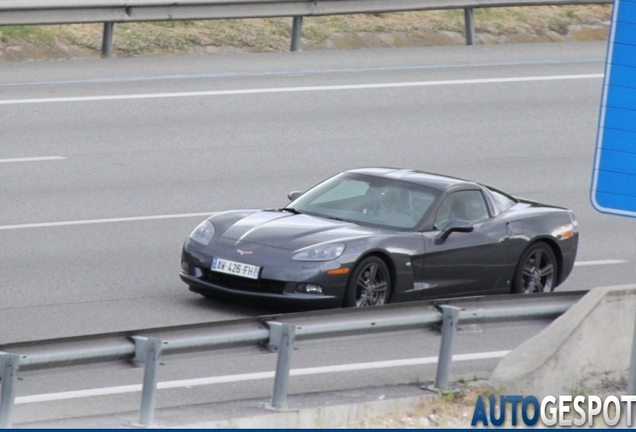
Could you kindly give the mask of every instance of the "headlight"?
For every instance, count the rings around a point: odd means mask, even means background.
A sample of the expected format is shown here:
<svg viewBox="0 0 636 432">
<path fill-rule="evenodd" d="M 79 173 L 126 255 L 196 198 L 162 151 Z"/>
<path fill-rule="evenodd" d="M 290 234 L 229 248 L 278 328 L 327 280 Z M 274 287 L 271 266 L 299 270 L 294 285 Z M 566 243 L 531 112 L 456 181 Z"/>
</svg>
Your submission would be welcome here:
<svg viewBox="0 0 636 432">
<path fill-rule="evenodd" d="M 342 255 L 345 249 L 345 244 L 335 243 L 337 244 L 329 244 L 308 248 L 301 251 L 292 256 L 291 260 L 302 261 L 327 261 L 335 259 Z"/>
<path fill-rule="evenodd" d="M 205 245 L 209 244 L 213 237 L 215 232 L 215 229 L 212 223 L 207 220 L 197 226 L 192 232 L 189 237 L 193 240 L 197 242 Z"/>
</svg>

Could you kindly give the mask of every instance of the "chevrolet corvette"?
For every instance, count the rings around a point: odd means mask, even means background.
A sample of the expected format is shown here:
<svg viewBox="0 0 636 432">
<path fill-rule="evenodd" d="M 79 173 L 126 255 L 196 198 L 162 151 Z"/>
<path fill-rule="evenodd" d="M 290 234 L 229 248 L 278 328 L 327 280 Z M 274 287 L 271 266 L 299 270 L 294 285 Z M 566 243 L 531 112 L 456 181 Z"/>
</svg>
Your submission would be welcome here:
<svg viewBox="0 0 636 432">
<path fill-rule="evenodd" d="M 207 297 L 218 297 L 258 303 L 265 302 L 305 309 L 372 306 L 395 302 L 489 294 L 551 292 L 568 277 L 574 265 L 579 237 L 577 218 L 571 210 L 519 198 L 480 183 L 406 169 L 366 168 L 342 172 L 303 192 L 290 192 L 290 203 L 283 208 L 225 211 L 214 214 L 194 229 L 183 246 L 180 275 L 191 291 Z"/>
</svg>

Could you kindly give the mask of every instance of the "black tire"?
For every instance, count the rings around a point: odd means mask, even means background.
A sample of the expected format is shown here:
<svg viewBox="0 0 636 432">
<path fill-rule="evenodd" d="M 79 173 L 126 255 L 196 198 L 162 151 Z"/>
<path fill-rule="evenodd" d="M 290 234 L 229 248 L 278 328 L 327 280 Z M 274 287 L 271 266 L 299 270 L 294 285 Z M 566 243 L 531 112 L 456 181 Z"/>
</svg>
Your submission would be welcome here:
<svg viewBox="0 0 636 432">
<path fill-rule="evenodd" d="M 343 307 L 360 307 L 381 305 L 387 303 L 390 295 L 391 279 L 389 271 L 383 260 L 375 256 L 371 256 L 364 259 L 356 265 L 348 281 L 343 302 Z"/>
<path fill-rule="evenodd" d="M 529 294 L 539 292 L 551 292 L 557 287 L 558 268 L 558 264 L 554 253 L 548 245 L 542 242 L 538 242 L 527 248 L 522 255 L 517 266 L 515 273 L 511 292 Z"/>
</svg>

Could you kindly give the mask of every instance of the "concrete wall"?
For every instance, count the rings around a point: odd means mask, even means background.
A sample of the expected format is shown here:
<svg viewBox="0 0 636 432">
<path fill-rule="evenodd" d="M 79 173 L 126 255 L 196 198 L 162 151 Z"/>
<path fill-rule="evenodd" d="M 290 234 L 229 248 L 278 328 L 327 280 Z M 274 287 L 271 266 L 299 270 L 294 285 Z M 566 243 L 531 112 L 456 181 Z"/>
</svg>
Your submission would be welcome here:
<svg viewBox="0 0 636 432">
<path fill-rule="evenodd" d="M 636 284 L 593 289 L 570 309 L 547 327 L 543 332 L 528 340 L 504 357 L 491 375 L 490 382 L 493 387 L 500 388 L 507 394 L 533 395 L 540 397 L 550 394 L 569 394 L 573 392 L 593 394 L 605 390 L 621 393 L 625 393 L 625 384 L 630 361 L 636 314 Z"/>
</svg>

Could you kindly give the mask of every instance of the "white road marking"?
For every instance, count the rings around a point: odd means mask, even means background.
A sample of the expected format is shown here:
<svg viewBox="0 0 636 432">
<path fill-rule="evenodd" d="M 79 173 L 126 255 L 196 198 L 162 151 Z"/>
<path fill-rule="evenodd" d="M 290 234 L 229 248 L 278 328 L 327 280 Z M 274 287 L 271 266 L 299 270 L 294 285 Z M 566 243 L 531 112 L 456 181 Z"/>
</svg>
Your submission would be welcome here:
<svg viewBox="0 0 636 432">
<path fill-rule="evenodd" d="M 598 260 L 594 261 L 576 261 L 574 265 L 577 266 L 589 266 L 602 265 L 606 265 L 621 264 L 627 262 L 626 260 Z"/>
<path fill-rule="evenodd" d="M 133 217 L 110 218 L 86 220 L 68 221 L 41 223 L 21 224 L 0 226 L 0 231 L 8 230 L 55 227 L 97 224 L 127 222 L 146 221 L 183 218 L 204 217 L 209 217 L 216 212 L 206 212 L 179 214 L 156 215 Z M 612 265 L 621 264 L 627 262 L 627 260 L 608 259 L 608 260 L 575 261 L 574 266 L 585 266 Z"/>
<path fill-rule="evenodd" d="M 359 371 L 384 368 L 430 364 L 437 364 L 438 356 L 430 357 L 350 364 L 308 368 L 290 370 L 290 376 L 302 376 L 351 371 Z M 83 390 L 15 397 L 15 404 L 23 404 L 74 399 L 88 397 L 140 392 L 142 388 L 142 384 Z M 186 388 L 206 385 L 257 380 L 274 378 L 275 371 L 244 374 L 162 382 L 157 385 L 158 389 Z M 466 361 L 503 358 L 509 351 L 489 352 L 452 355 L 452 361 Z"/>
<path fill-rule="evenodd" d="M 450 80 L 440 81 L 427 81 L 392 83 L 380 83 L 345 85 L 288 87 L 223 90 L 188 92 L 160 93 L 113 95 L 103 95 L 75 97 L 16 99 L 0 100 L 0 105 L 33 104 L 71 102 L 104 101 L 113 100 L 152 99 L 209 96 L 239 95 L 276 93 L 349 90 L 374 89 L 391 88 L 436 86 L 482 84 L 546 81 L 592 79 L 603 78 L 604 74 L 583 74 L 581 75 L 561 75 L 491 78 L 483 79 Z"/>
<path fill-rule="evenodd" d="M 0 230 L 10 230 L 38 228 L 83 225 L 128 222 L 157 220 L 198 217 L 208 217 L 216 212 L 206 212 L 179 214 L 156 215 L 133 217 L 111 218 L 84 220 L 26 224 L 8 225 L 0 226 Z M 607 259 L 609 260 L 576 261 L 573 266 L 588 266 L 621 264 L 627 262 L 626 260 Z"/>
<path fill-rule="evenodd" d="M 69 226 L 123 222 L 142 221 L 183 218 L 200 217 L 208 217 L 215 213 L 213 212 L 203 212 L 199 213 L 175 214 L 133 217 L 128 217 L 104 219 L 81 220 L 73 221 L 67 221 L 44 223 L 21 224 L 15 225 L 8 225 L 0 226 L 0 230 L 11 230 L 22 229 L 39 228 L 52 227 Z"/>
<path fill-rule="evenodd" d="M 6 163 L 25 162 L 48 161 L 59 160 L 63 160 L 67 159 L 66 157 L 56 156 L 47 156 L 43 157 L 34 157 L 20 158 L 16 158 L 0 159 L 0 163 Z"/>
</svg>

